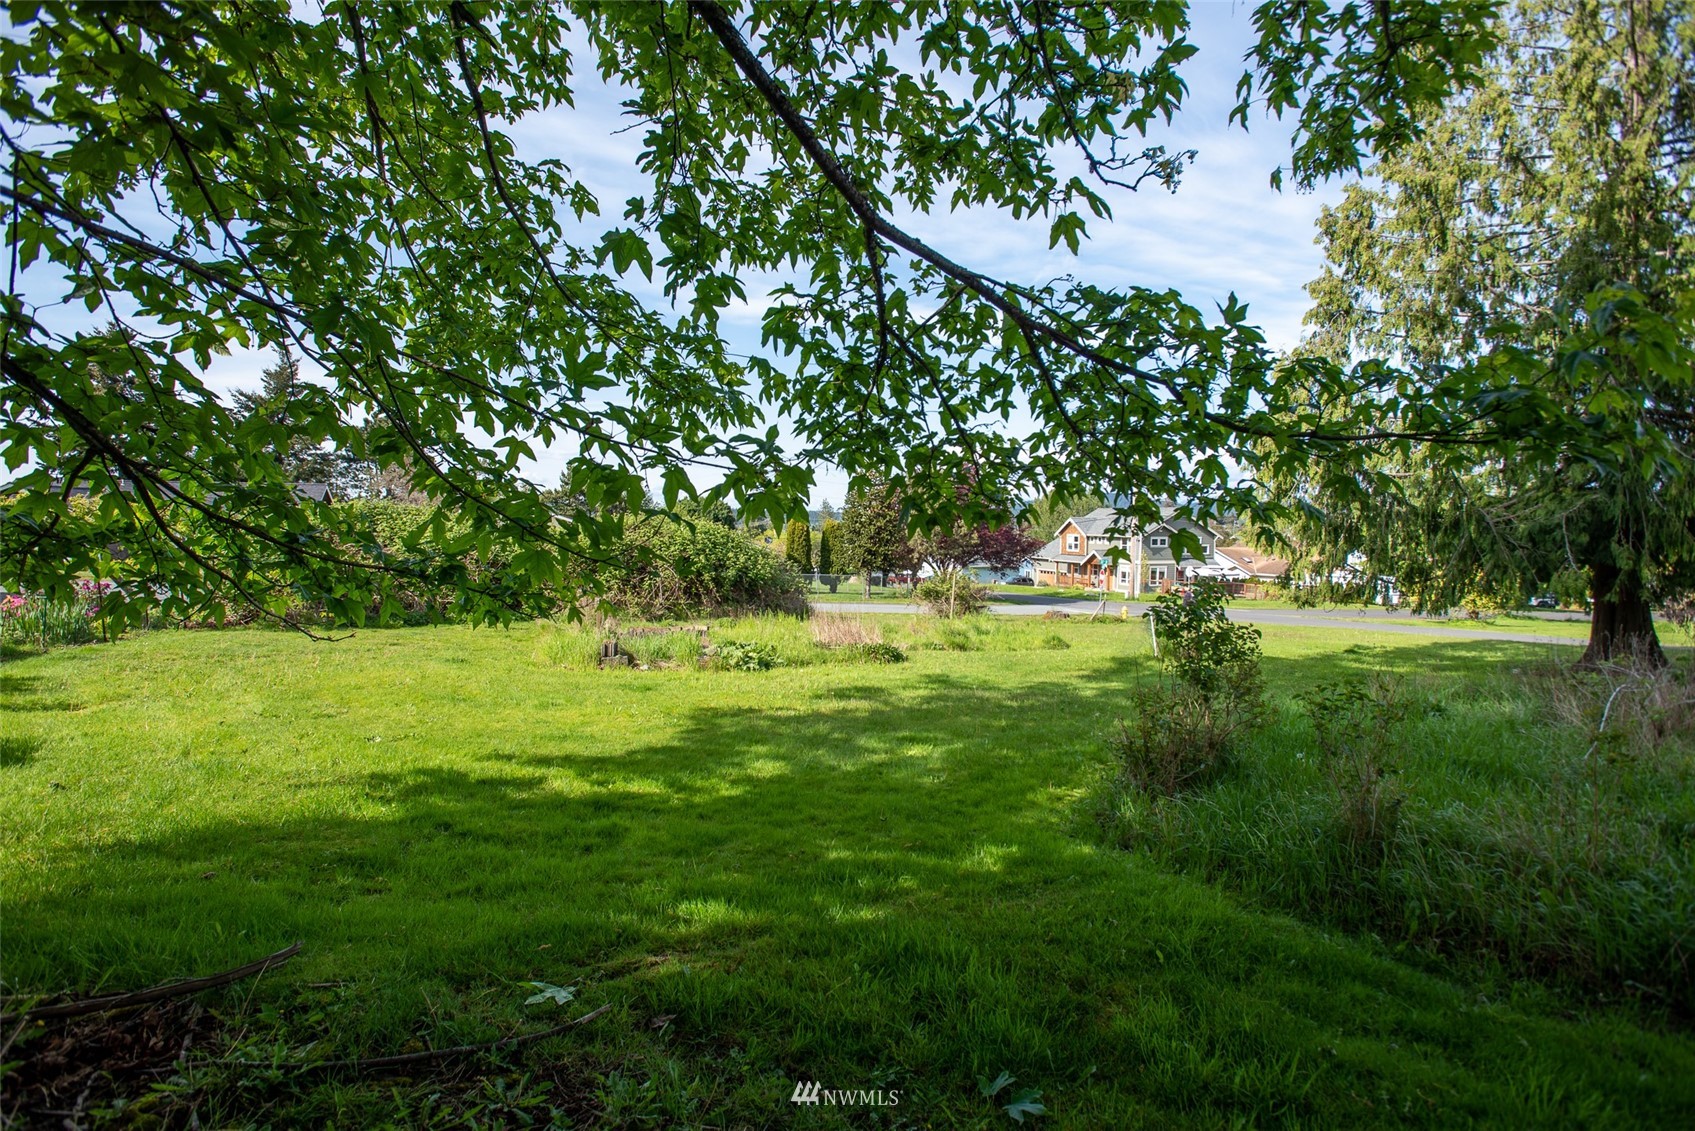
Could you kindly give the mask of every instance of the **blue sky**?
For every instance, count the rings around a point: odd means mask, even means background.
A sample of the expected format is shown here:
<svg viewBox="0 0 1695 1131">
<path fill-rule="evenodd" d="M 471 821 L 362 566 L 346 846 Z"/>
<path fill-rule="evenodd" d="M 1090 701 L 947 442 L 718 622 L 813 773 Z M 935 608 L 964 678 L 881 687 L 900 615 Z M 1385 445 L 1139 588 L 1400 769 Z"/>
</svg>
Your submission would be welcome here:
<svg viewBox="0 0 1695 1131">
<path fill-rule="evenodd" d="M 1110 288 L 1132 285 L 1175 289 L 1204 311 L 1234 291 L 1276 348 L 1295 345 L 1306 304 L 1303 286 L 1317 274 L 1323 259 L 1312 241 L 1319 209 L 1340 197 L 1341 185 L 1329 184 L 1312 193 L 1272 190 L 1268 175 L 1288 158 L 1288 124 L 1254 116 L 1249 132 L 1228 123 L 1244 54 L 1253 40 L 1250 5 L 1226 0 L 1194 2 L 1190 38 L 1199 51 L 1182 67 L 1190 92 L 1174 124 L 1148 140 L 1172 149 L 1197 149 L 1198 155 L 1175 194 L 1155 186 L 1138 193 L 1110 189 L 1114 221 L 1095 221 L 1079 256 L 1049 248 L 1046 221 L 1017 222 L 1002 214 L 977 211 L 932 214 L 903 220 L 912 233 L 955 259 L 994 276 L 1033 283 L 1067 273 Z M 575 110 L 560 109 L 522 122 L 510 131 L 522 157 L 561 157 L 595 190 L 606 216 L 616 218 L 624 200 L 645 186 L 635 166 L 640 131 L 620 134 L 619 94 L 591 73 L 578 76 Z M 219 393 L 256 386 L 270 354 L 244 351 L 214 360 L 206 379 Z M 747 352 L 758 348 L 758 301 L 725 320 L 732 348 Z M 820 467 L 811 503 L 843 500 L 846 478 L 833 468 Z M 568 451 L 541 452 L 529 474 L 543 484 L 555 481 Z M 64 292 L 57 279 L 26 279 L 25 293 L 47 304 Z M 58 322 L 82 313 L 79 305 L 48 320 Z"/>
</svg>

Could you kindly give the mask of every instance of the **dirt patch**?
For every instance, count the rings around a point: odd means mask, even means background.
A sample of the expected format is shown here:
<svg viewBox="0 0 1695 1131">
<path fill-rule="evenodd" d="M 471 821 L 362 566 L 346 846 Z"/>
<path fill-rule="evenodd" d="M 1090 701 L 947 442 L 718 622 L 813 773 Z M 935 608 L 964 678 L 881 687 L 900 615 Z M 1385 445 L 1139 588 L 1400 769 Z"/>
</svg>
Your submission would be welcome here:
<svg viewBox="0 0 1695 1131">
<path fill-rule="evenodd" d="M 179 1060 L 195 1045 L 210 1040 L 219 1023 L 193 1000 L 172 1000 L 117 1013 L 27 1023 L 5 1056 L 12 1064 L 4 1079 L 4 1120 L 7 1128 L 80 1127 L 90 1124 L 94 1112 L 120 1097 L 132 1098 L 144 1093 L 150 1084 L 171 1074 Z"/>
</svg>

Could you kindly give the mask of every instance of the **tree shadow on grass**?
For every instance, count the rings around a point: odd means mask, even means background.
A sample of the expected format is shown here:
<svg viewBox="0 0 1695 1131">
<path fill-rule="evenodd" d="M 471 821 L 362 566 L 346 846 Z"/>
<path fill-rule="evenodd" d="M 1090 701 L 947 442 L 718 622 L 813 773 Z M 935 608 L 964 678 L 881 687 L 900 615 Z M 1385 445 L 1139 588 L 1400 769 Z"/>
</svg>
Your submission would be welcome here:
<svg viewBox="0 0 1695 1131">
<path fill-rule="evenodd" d="M 984 1107 L 975 1082 L 1005 1069 L 1041 1087 L 1082 1125 L 1118 1122 L 1129 1113 L 1184 1113 L 1193 1119 L 1336 1116 L 1354 1095 L 1384 1096 L 1433 1123 L 1519 1113 L 1527 1090 L 1555 1078 L 1603 1091 L 1642 1079 L 1614 1097 L 1621 1110 L 1651 1113 L 1669 1101 L 1661 1086 L 1693 1065 L 1688 1044 L 1503 1012 L 1477 1013 L 1461 990 L 1377 956 L 1070 834 L 1074 802 L 1099 760 L 1099 738 L 1149 664 L 1133 656 L 1046 676 L 1038 652 L 1011 690 L 940 671 L 875 681 L 851 669 L 795 709 L 703 704 L 623 745 L 580 734 L 558 751 L 480 752 L 442 764 L 365 772 L 309 814 L 208 823 L 191 832 L 117 842 L 8 900 L 10 979 L 21 989 L 144 983 L 229 966 L 301 938 L 304 958 L 254 992 L 286 1010 L 310 982 L 349 982 L 329 1010 L 324 1046 L 343 1053 L 391 1053 L 409 1036 L 438 1043 L 521 1023 L 522 981 L 582 984 L 585 1000 L 620 1002 L 619 1021 L 594 1039 L 613 1049 L 662 1017 L 673 1054 L 707 1072 L 733 1052 L 768 1074 L 854 1085 L 884 1077 L 969 1120 Z M 1439 651 L 1427 645 L 1268 661 L 1275 681 L 1316 681 L 1397 666 L 1451 674 L 1535 649 L 1466 640 Z"/>
<path fill-rule="evenodd" d="M 81 705 L 67 697 L 50 693 L 52 686 L 38 675 L 8 673 L 0 673 L 0 705 L 7 711 L 52 713 L 77 710 Z"/>
<path fill-rule="evenodd" d="M 29 764 L 43 745 L 40 739 L 33 736 L 8 735 L 0 735 L 0 768 L 22 767 Z"/>
</svg>

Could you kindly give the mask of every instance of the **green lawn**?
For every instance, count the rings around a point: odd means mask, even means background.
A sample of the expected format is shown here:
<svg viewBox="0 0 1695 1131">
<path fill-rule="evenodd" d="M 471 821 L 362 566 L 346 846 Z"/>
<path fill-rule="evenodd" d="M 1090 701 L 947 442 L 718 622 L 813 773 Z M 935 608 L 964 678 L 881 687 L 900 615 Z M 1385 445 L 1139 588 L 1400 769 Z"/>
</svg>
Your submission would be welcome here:
<svg viewBox="0 0 1695 1131">
<path fill-rule="evenodd" d="M 867 595 L 863 586 L 843 584 L 834 594 L 825 590 L 812 590 L 807 593 L 808 601 L 814 603 L 862 603 L 866 601 L 886 602 L 898 604 L 909 603 L 913 600 L 911 590 L 906 587 L 893 587 L 873 586 Z"/>
<path fill-rule="evenodd" d="M 1437 625 L 1447 628 L 1479 630 L 1503 630 L 1569 638 L 1581 641 L 1589 640 L 1591 628 L 1589 620 L 1559 620 L 1508 613 L 1474 620 L 1461 616 L 1441 618 L 1435 617 L 1418 617 L 1387 619 L 1381 623 L 1415 625 Z M 1662 621 L 1656 623 L 1656 630 L 1663 645 L 1678 645 L 1687 643 L 1686 639 Z"/>
<path fill-rule="evenodd" d="M 918 618 L 881 617 L 888 639 L 976 649 L 914 650 L 904 665 L 822 663 L 757 672 L 561 670 L 542 628 L 373 630 L 331 645 L 266 631 L 164 632 L 5 663 L 2 680 L 5 978 L 8 993 L 130 988 L 235 965 L 301 939 L 304 953 L 283 970 L 205 998 L 226 1020 L 240 1058 L 372 1055 L 479 1040 L 556 1022 L 554 1006 L 523 1006 L 529 980 L 580 987 L 571 1012 L 614 1006 L 591 1026 L 439 1079 L 278 1078 L 205 1062 L 171 1087 L 176 1120 L 194 1102 L 199 1121 L 354 1127 L 455 1118 L 495 1084 L 581 1126 L 1013 1126 L 979 1086 L 1004 1070 L 1042 1093 L 1043 1126 L 1673 1126 L 1695 1119 L 1695 1040 L 1666 1020 L 1544 991 L 1484 995 L 1465 967 L 1411 966 L 1371 939 L 1312 925 L 1100 841 L 1085 814 L 1107 730 L 1150 661 L 1140 624 L 995 624 L 946 635 Z M 1547 647 L 1411 638 L 1362 650 L 1355 632 L 1269 629 L 1265 639 L 1275 690 L 1366 668 L 1415 671 L 1465 687 L 1548 654 Z M 787 1101 L 798 1079 L 833 1087 L 901 1089 L 898 1109 L 800 1108 Z"/>
</svg>

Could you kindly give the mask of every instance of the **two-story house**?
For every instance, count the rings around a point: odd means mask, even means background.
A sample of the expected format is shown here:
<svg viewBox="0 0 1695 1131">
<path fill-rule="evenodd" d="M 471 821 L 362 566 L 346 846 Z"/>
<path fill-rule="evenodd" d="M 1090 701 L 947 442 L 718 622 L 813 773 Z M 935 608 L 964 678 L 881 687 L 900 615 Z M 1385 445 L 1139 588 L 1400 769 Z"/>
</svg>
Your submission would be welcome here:
<svg viewBox="0 0 1695 1131">
<path fill-rule="evenodd" d="M 1050 542 L 1033 556 L 1035 579 L 1038 585 L 1069 586 L 1106 589 L 1133 597 L 1166 591 L 1174 584 L 1191 579 L 1193 571 L 1211 562 L 1219 537 L 1207 526 L 1176 515 L 1174 507 L 1164 506 L 1161 522 L 1139 529 L 1109 506 L 1098 508 L 1085 515 L 1066 519 Z M 1177 533 L 1186 530 L 1192 532 L 1201 544 L 1201 558 L 1185 552 L 1179 560 L 1173 545 Z M 1109 552 L 1115 548 L 1124 552 L 1116 562 L 1110 560 Z"/>
<path fill-rule="evenodd" d="M 1114 546 L 1125 547 L 1129 538 L 1117 527 L 1123 521 L 1111 507 L 1101 507 L 1082 516 L 1068 518 L 1060 527 L 1052 540 L 1032 556 L 1035 580 L 1038 585 L 1100 588 L 1108 584 L 1109 578 L 1106 551 Z"/>
</svg>

